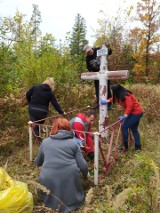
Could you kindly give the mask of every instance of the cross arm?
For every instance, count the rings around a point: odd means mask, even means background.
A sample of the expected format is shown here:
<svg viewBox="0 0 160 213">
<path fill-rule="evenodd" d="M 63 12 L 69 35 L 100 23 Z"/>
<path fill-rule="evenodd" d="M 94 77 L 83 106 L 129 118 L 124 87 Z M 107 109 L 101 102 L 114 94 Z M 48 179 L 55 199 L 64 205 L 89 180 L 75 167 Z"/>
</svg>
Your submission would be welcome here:
<svg viewBox="0 0 160 213">
<path fill-rule="evenodd" d="M 90 72 L 82 73 L 81 75 L 81 79 L 86 80 L 99 80 L 99 75 L 101 74 L 105 75 L 106 79 L 111 80 L 124 79 L 128 79 L 129 77 L 129 71 L 127 70 L 121 70 L 119 71 L 113 71 L 97 72 Z"/>
<path fill-rule="evenodd" d="M 109 80 L 124 79 L 128 79 L 129 77 L 129 71 L 127 70 L 122 70 L 118 71 L 108 71 L 107 73 L 107 77 Z"/>
</svg>

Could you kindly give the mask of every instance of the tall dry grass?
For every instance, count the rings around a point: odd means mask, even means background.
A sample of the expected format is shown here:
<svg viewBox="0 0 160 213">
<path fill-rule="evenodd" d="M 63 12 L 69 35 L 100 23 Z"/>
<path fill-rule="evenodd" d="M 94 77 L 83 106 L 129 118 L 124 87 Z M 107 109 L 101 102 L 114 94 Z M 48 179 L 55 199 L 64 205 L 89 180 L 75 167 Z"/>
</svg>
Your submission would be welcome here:
<svg viewBox="0 0 160 213">
<path fill-rule="evenodd" d="M 105 212 L 109 213 L 128 212 L 152 212 L 156 213 L 160 212 L 160 200 L 159 195 L 160 183 L 159 179 L 160 157 L 160 89 L 160 85 L 152 85 L 140 84 L 134 85 L 126 84 L 125 87 L 131 90 L 138 99 L 142 105 L 144 110 L 144 115 L 140 123 L 139 129 L 141 137 L 142 148 L 141 152 L 136 153 L 131 150 L 121 156 L 107 175 L 106 178 L 99 180 L 99 187 L 93 187 L 93 184 L 89 185 L 84 182 L 84 188 L 88 193 L 86 202 L 82 208 L 74 212 L 79 213 L 85 212 L 88 213 L 100 213 Z M 12 114 L 8 105 L 7 111 L 1 106 L 1 109 L 5 110 L 5 113 L 9 111 L 9 116 L 13 119 L 15 114 L 18 116 L 18 112 L 20 112 L 20 123 L 21 129 L 19 129 L 19 136 L 13 132 L 10 127 L 5 138 L 1 137 L 1 142 L 4 148 L 0 153 L 0 163 L 2 167 L 7 161 L 7 172 L 16 179 L 27 183 L 31 180 L 36 181 L 38 176 L 39 171 L 34 164 L 29 162 L 28 136 L 27 127 L 27 109 L 22 105 L 23 111 L 19 108 L 14 111 L 16 113 Z M 35 208 L 34 212 L 47 212 L 47 211 L 40 200 L 33 183 L 33 186 L 30 182 L 29 187 L 30 191 L 33 192 Z M 122 112 L 117 109 L 117 106 L 111 111 L 109 111 L 109 123 L 115 122 Z M 93 95 L 91 100 L 89 94 L 93 94 L 93 87 L 88 87 L 80 92 L 85 92 L 89 93 L 85 97 L 86 99 L 84 107 L 90 103 L 93 104 Z M 12 145 L 9 152 L 5 148 L 10 142 L 11 139 Z M 37 152 L 37 146 L 34 144 L 34 156 Z M 78 92 L 79 102 L 83 100 Z M 11 122 L 14 130 L 14 123 L 12 119 Z M 72 109 L 68 102 L 68 109 Z M 76 89 L 74 92 L 74 97 L 76 97 Z M 23 119 L 23 113 L 24 112 L 24 122 L 22 125 Z M 7 120 L 7 126 L 9 126 L 9 120 Z M 92 165 L 90 169 L 94 169 Z M 5 119 L 8 116 L 5 114 Z M 17 123 L 17 117 L 16 119 L 16 125 Z"/>
</svg>

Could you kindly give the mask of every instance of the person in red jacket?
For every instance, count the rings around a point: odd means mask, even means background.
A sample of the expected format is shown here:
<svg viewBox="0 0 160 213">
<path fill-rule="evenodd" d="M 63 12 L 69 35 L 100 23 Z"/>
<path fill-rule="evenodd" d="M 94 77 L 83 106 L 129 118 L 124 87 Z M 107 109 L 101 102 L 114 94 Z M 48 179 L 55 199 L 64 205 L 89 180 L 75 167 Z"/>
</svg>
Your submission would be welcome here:
<svg viewBox="0 0 160 213">
<path fill-rule="evenodd" d="M 140 120 L 143 115 L 143 110 L 140 104 L 135 97 L 132 92 L 128 90 L 119 84 L 116 84 L 111 86 L 112 94 L 112 98 L 108 99 L 107 102 L 114 102 L 112 103 L 118 102 L 124 109 L 125 110 L 124 115 L 119 117 L 119 120 L 124 120 L 122 124 L 122 129 L 123 143 L 124 147 L 120 147 L 120 149 L 123 148 L 126 150 L 128 150 L 128 130 L 131 129 L 135 142 L 135 150 L 141 150 L 140 135 L 138 131 L 138 128 Z"/>
<path fill-rule="evenodd" d="M 96 117 L 95 111 L 91 109 L 90 109 L 84 113 L 78 113 L 74 119 L 73 117 L 70 121 L 72 129 L 75 130 L 75 136 L 83 141 L 85 145 L 83 149 L 84 151 L 90 159 L 93 159 L 94 157 L 94 149 L 93 140 L 93 136 L 91 132 L 91 128 L 95 120 L 95 115 Z"/>
</svg>

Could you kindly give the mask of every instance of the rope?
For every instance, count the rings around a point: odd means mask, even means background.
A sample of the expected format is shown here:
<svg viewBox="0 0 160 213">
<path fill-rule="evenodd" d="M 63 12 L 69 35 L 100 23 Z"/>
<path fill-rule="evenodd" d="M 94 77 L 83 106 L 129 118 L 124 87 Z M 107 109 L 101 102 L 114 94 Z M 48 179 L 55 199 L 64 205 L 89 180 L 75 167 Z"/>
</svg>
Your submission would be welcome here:
<svg viewBox="0 0 160 213">
<path fill-rule="evenodd" d="M 41 126 L 44 127 L 46 127 L 46 129 L 51 129 L 52 127 L 53 126 L 42 124 L 33 124 L 35 123 L 31 124 L 32 130 L 32 132 L 36 139 L 36 143 L 39 145 L 40 145 L 40 141 L 39 140 L 46 137 L 41 136 L 43 135 L 37 136 L 34 130 L 35 125 L 36 126 L 39 126 L 40 129 Z M 93 134 L 93 132 L 82 131 L 78 130 L 74 130 L 72 131 L 84 134 L 84 139 L 86 138 L 85 135 L 88 134 Z M 83 148 L 89 149 L 91 148 L 86 145 L 86 141 L 85 139 L 84 142 L 85 146 Z M 45 131 L 43 127 L 43 132 L 45 133 Z M 49 133 L 48 137 L 50 135 Z M 47 132 L 49 132 L 48 130 Z"/>
<path fill-rule="evenodd" d="M 117 160 L 119 156 L 119 152 L 117 148 L 120 139 L 120 135 L 121 131 L 122 121 L 120 120 L 121 121 L 117 121 L 104 129 L 104 130 L 99 133 L 100 135 L 100 139 L 99 148 L 102 158 L 104 166 L 103 167 L 103 172 L 105 176 L 111 166 L 111 162 L 112 162 L 111 158 L 113 157 L 114 162 L 115 161 Z M 42 136 L 37 137 L 34 131 L 33 127 L 37 126 L 36 125 L 43 128 L 43 132 L 46 133 L 51 132 L 47 129 L 50 129 L 50 131 L 52 127 L 51 125 L 43 124 L 38 123 L 40 122 L 52 119 L 52 121 L 58 117 L 62 117 L 62 115 L 58 115 L 60 114 L 52 116 L 39 120 L 31 123 L 32 131 L 33 133 L 36 138 L 38 144 L 40 143 L 38 139 L 42 139 Z M 103 149 L 102 146 L 102 139 L 103 141 L 102 133 L 106 132 L 106 131 L 110 130 L 110 134 L 111 132 L 109 143 L 108 141 L 109 146 L 107 154 L 105 154 Z M 91 107 L 89 106 L 87 106 L 87 107 L 79 109 L 77 109 L 67 112 L 63 117 L 70 115 L 73 113 L 80 112 L 83 110 L 83 111 Z M 78 132 L 84 134 L 84 135 L 89 134 L 95 135 L 94 134 L 94 132 L 83 131 L 77 130 L 73 130 L 74 132 Z M 116 139 L 114 143 L 115 129 L 115 128 L 118 124 L 119 126 Z M 91 147 L 87 147 L 85 141 L 85 145 L 83 148 L 91 149 L 89 148 Z M 130 139 L 132 142 L 131 132 L 130 134 Z M 112 153 L 114 152 L 114 154 L 112 157 Z M 49 133 L 48 137 L 50 135 Z M 114 150 L 113 148 L 114 145 Z"/>
<path fill-rule="evenodd" d="M 51 130 L 52 126 L 50 125 L 44 124 L 47 121 L 52 121 L 53 123 L 53 120 L 59 117 L 65 117 L 70 115 L 76 112 L 81 112 L 86 110 L 90 108 L 90 106 L 88 106 L 80 109 L 76 109 L 68 112 L 63 115 L 57 114 L 53 116 L 48 117 L 44 119 L 42 119 L 32 122 L 31 126 L 32 128 L 32 132 L 36 139 L 36 144 L 40 145 L 42 139 L 44 139 L 44 138 L 49 136 L 51 134 L 47 134 L 52 131 Z M 83 135 L 88 134 L 93 134 L 93 132 L 82 131 L 74 130 L 74 132 L 79 132 L 85 134 Z M 35 126 L 38 126 L 39 130 L 39 135 L 36 135 L 35 130 L 34 131 Z M 43 134 L 44 133 L 46 133 L 46 134 L 44 137 L 41 133 L 41 129 L 43 129 Z M 90 149 L 89 147 L 85 146 L 85 148 Z M 45 129 L 47 130 L 44 131 L 44 129 Z M 42 123 L 40 122 L 43 122 L 43 125 Z M 86 141 L 85 144 L 86 146 Z"/>
<path fill-rule="evenodd" d="M 59 114 L 57 114 L 53 116 L 47 117 L 47 118 L 35 121 L 32 123 L 39 123 L 43 121 L 45 122 L 47 120 L 53 119 L 52 120 L 57 118 L 60 117 L 64 117 L 73 113 L 78 112 L 85 111 L 83 110 L 89 109 L 92 107 L 88 106 L 87 107 L 79 109 L 77 109 L 70 111 L 63 115 Z"/>
</svg>

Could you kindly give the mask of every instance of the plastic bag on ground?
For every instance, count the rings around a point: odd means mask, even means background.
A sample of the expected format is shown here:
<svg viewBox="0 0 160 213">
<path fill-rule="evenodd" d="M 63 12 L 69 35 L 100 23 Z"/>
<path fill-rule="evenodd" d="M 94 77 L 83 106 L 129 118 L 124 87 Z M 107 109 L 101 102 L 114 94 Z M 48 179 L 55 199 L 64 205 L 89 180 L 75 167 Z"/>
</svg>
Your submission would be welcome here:
<svg viewBox="0 0 160 213">
<path fill-rule="evenodd" d="M 0 213 L 32 213 L 33 207 L 33 197 L 31 193 L 28 190 L 27 184 L 22 182 L 13 180 L 6 172 L 1 166 L 0 168 Z"/>
</svg>

